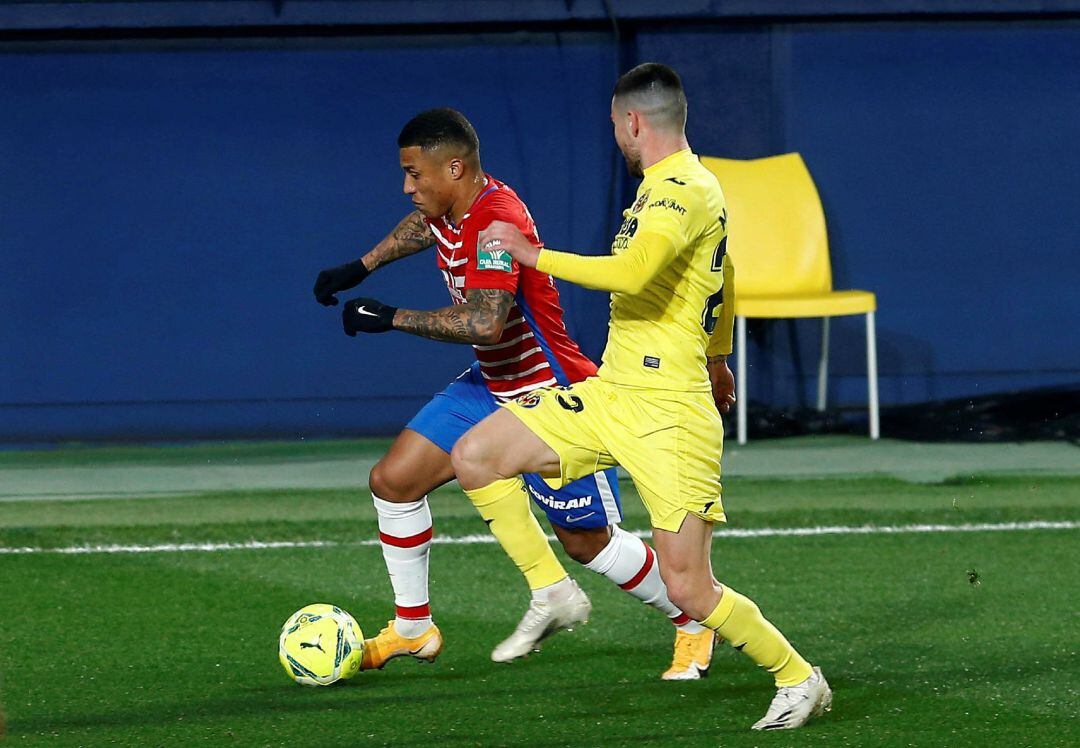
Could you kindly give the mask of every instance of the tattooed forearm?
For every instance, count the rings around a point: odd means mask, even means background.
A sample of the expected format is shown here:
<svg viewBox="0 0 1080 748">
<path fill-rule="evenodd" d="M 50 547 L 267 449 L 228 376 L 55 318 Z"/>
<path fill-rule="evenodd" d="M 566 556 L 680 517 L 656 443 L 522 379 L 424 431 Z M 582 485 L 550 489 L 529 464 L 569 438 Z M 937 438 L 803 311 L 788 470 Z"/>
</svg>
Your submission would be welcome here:
<svg viewBox="0 0 1080 748">
<path fill-rule="evenodd" d="M 419 211 L 414 211 L 401 220 L 392 232 L 363 257 L 364 265 L 371 271 L 396 260 L 414 254 L 431 246 L 435 241 L 432 233 Z"/>
<path fill-rule="evenodd" d="M 465 307 L 459 306 L 430 311 L 419 311 L 399 309 L 394 318 L 394 328 L 430 339 L 450 342 L 469 343 L 476 342 L 470 339 L 467 321 L 462 311 Z"/>
<path fill-rule="evenodd" d="M 394 325 L 396 329 L 434 340 L 481 345 L 491 345 L 499 340 L 513 300 L 512 293 L 502 290 L 481 289 L 467 291 L 466 303 L 432 311 L 419 311 L 399 309 L 394 318 Z"/>
</svg>

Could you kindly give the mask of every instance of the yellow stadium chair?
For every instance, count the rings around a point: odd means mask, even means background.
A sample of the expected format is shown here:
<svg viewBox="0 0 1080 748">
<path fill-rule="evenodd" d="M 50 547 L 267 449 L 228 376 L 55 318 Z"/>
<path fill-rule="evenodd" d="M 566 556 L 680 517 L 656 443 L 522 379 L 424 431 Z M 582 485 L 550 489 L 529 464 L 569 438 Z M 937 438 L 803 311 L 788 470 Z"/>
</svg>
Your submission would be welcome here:
<svg viewBox="0 0 1080 748">
<path fill-rule="evenodd" d="M 828 372 L 829 317 L 866 314 L 867 361 L 871 439 L 879 438 L 879 424 L 875 328 L 876 294 L 859 290 L 834 291 L 824 215 L 818 192 L 801 156 L 797 152 L 773 157 L 745 161 L 702 156 L 701 162 L 718 177 L 727 201 L 729 238 L 728 250 L 734 262 L 737 276 L 735 308 L 736 326 L 738 443 L 746 444 L 746 318 L 822 318 L 823 326 L 817 402 L 818 410 L 825 410 Z"/>
</svg>

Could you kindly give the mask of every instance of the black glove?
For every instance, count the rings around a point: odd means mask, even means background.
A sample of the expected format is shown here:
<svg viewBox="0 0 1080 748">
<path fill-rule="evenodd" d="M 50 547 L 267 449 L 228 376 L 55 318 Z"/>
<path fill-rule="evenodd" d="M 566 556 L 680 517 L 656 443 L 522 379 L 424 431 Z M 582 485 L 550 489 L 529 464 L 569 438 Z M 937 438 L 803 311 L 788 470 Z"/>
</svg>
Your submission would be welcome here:
<svg viewBox="0 0 1080 748">
<path fill-rule="evenodd" d="M 319 303 L 326 306 L 338 305 L 338 299 L 332 294 L 353 288 L 361 283 L 370 273 L 370 272 L 360 259 L 333 268 L 322 270 L 318 275 L 314 287 L 314 295 Z"/>
<path fill-rule="evenodd" d="M 376 300 L 368 298 L 357 298 L 346 302 L 342 312 L 343 327 L 346 334 L 353 338 L 357 332 L 372 333 L 386 332 L 393 329 L 393 321 L 397 308 L 383 304 Z"/>
</svg>

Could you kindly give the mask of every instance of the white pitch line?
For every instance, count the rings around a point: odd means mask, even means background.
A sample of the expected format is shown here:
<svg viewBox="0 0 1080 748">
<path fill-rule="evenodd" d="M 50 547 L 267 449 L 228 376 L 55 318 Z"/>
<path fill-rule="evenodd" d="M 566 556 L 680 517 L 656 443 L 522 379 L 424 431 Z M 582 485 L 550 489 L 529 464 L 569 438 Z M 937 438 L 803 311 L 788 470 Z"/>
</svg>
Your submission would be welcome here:
<svg viewBox="0 0 1080 748">
<path fill-rule="evenodd" d="M 1080 521 L 1029 521 L 1008 523 L 938 524 L 923 524 L 880 526 L 873 525 L 851 526 L 824 526 L 789 528 L 726 529 L 715 531 L 714 538 L 752 538 L 837 535 L 868 535 L 997 532 L 1080 529 Z M 322 540 L 302 541 L 267 541 L 180 543 L 149 545 L 89 545 L 52 548 L 30 547 L 0 547 L 0 555 L 60 554 L 67 555 L 139 553 L 210 552 L 238 550 L 251 550 L 376 546 L 381 543 L 373 538 L 346 543 Z M 455 537 L 437 536 L 431 541 L 436 544 L 464 545 L 496 543 L 492 535 L 467 535 Z M 650 537 L 650 531 L 632 531 L 637 537 Z M 552 534 L 547 537 L 552 542 L 556 539 Z"/>
<path fill-rule="evenodd" d="M 129 545 L 119 544 L 74 546 L 53 548 L 27 547 L 0 547 L 0 555 L 57 554 L 66 555 L 140 553 L 211 552 L 234 550 L 255 550 L 289 548 L 313 548 L 332 547 L 343 545 L 335 541 L 260 541 L 252 540 L 241 543 L 215 543 L 211 542 L 191 543 L 175 543 L 152 545 Z"/>
<path fill-rule="evenodd" d="M 1026 522 L 994 523 L 976 523 L 955 525 L 945 524 L 921 524 L 890 526 L 865 525 L 859 526 L 823 526 L 798 528 L 754 529 L 746 530 L 732 529 L 720 530 L 714 533 L 714 537 L 768 537 L 834 535 L 901 534 L 921 534 L 951 532 L 969 532 L 1020 531 L 1064 529 L 1080 529 L 1080 521 L 1028 521 Z M 646 533 L 638 535 L 644 537 Z"/>
</svg>

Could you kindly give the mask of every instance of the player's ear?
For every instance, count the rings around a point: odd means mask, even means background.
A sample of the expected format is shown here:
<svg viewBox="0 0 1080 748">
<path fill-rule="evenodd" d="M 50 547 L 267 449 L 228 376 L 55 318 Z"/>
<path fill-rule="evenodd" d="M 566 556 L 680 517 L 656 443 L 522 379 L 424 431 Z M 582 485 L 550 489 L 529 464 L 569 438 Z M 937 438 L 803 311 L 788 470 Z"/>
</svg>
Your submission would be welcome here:
<svg viewBox="0 0 1080 748">
<path fill-rule="evenodd" d="M 633 138 L 637 138 L 641 129 L 641 118 L 639 112 L 631 110 L 626 113 L 626 121 L 627 133 Z"/>
<path fill-rule="evenodd" d="M 454 180 L 459 180 L 465 175 L 465 165 L 463 160 L 459 158 L 454 158 L 449 161 L 448 167 L 450 176 Z"/>
</svg>

